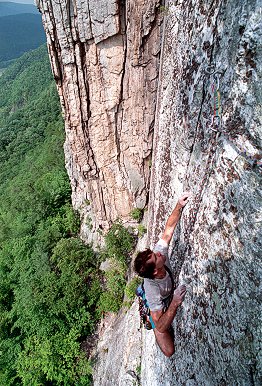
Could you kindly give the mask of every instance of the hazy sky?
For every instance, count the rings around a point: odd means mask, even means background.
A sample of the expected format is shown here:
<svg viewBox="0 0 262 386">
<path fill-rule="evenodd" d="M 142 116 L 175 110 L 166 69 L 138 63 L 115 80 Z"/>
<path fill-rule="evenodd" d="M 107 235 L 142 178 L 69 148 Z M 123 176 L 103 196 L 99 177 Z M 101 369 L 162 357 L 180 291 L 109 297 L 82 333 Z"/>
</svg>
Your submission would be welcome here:
<svg viewBox="0 0 262 386">
<path fill-rule="evenodd" d="M 0 2 L 12 2 L 19 3 L 30 4 L 34 4 L 34 0 L 0 0 Z"/>
</svg>

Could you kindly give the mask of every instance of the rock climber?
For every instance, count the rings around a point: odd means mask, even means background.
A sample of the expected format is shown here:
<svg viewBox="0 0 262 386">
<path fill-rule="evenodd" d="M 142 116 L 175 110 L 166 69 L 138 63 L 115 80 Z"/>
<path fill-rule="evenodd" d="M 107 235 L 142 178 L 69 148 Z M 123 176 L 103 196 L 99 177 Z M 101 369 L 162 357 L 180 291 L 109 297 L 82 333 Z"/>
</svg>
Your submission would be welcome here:
<svg viewBox="0 0 262 386">
<path fill-rule="evenodd" d="M 180 198 L 171 214 L 167 220 L 163 235 L 152 250 L 148 249 L 137 254 L 134 263 L 134 268 L 137 274 L 144 278 L 144 286 L 145 294 L 150 310 L 150 319 L 157 343 L 164 355 L 171 358 L 175 350 L 174 343 L 173 329 L 171 325 L 179 307 L 183 301 L 186 293 L 186 285 L 181 285 L 174 290 L 172 273 L 168 253 L 168 247 L 173 235 L 176 226 L 180 218 L 181 212 L 191 194 L 185 191 Z"/>
</svg>

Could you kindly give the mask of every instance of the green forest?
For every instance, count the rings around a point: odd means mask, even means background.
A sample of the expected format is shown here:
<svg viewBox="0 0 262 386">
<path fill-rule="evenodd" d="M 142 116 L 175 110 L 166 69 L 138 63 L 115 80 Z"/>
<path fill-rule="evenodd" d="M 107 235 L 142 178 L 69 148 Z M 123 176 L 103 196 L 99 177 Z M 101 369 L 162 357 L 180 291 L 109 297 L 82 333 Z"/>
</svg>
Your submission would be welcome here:
<svg viewBox="0 0 262 386">
<path fill-rule="evenodd" d="M 0 217 L 0 385 L 8 386 L 19 385 L 37 386 L 44 385 L 90 385 L 92 377 L 92 365 L 83 349 L 83 344 L 87 337 L 92 334 L 99 319 L 108 311 L 118 311 L 122 304 L 124 292 L 130 293 L 130 288 L 126 287 L 127 259 L 130 255 L 134 244 L 134 236 L 118 222 L 114 224 L 106 236 L 105 248 L 98 254 L 94 252 L 91 246 L 86 245 L 78 238 L 80 222 L 78 214 L 72 209 L 70 184 L 64 165 L 63 143 L 64 139 L 63 123 L 56 89 L 51 72 L 45 45 L 33 51 L 25 54 L 8 67 L 0 78 L 1 95 L 0 102 L 0 188 L 1 192 Z M 99 269 L 101 261 L 109 256 L 112 262 L 112 268 L 103 275 Z"/>
</svg>

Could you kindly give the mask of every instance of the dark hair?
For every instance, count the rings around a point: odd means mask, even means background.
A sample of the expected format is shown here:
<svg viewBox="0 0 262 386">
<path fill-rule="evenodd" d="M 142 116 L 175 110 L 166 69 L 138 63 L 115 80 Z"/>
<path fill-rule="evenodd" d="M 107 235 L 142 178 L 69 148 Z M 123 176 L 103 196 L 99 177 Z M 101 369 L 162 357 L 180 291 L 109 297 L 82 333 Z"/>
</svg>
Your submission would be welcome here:
<svg viewBox="0 0 262 386">
<path fill-rule="evenodd" d="M 134 269 L 137 274 L 142 277 L 147 278 L 154 279 L 153 273 L 155 269 L 155 262 L 148 262 L 152 256 L 153 251 L 149 249 L 145 249 L 147 250 L 138 253 L 135 259 L 134 264 Z"/>
</svg>

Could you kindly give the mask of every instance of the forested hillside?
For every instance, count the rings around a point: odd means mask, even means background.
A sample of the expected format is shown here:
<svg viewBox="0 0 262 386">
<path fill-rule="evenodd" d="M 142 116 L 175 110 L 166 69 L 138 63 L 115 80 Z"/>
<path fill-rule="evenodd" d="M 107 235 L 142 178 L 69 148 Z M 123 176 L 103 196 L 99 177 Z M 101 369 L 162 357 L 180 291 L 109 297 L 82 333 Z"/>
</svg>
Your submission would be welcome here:
<svg viewBox="0 0 262 386">
<path fill-rule="evenodd" d="M 83 244 L 78 237 L 80 220 L 71 207 L 71 191 L 67 174 L 64 165 L 63 143 L 64 139 L 63 125 L 58 97 L 50 69 L 45 45 L 24 55 L 5 71 L 0 80 L 1 93 L 0 104 L 0 313 L 0 385 L 67 385 L 89 385 L 91 377 L 91 365 L 87 358 L 88 345 L 85 338 L 93 332 L 97 322 L 106 311 L 117 311 L 121 306 L 126 283 L 125 276 L 127 267 L 126 258 L 134 245 L 134 237 L 119 223 L 114 224 L 106 236 L 106 246 L 99 254 L 95 254 L 91 247 Z M 111 268 L 103 276 L 98 268 L 102 260 L 111 257 Z"/>
<path fill-rule="evenodd" d="M 64 165 L 63 146 L 63 127 L 57 94 L 49 66 L 46 47 L 42 46 L 35 51 L 24 55 L 11 66 L 0 79 L 1 94 L 0 105 L 0 196 L 0 335 L 0 385 L 88 385 L 89 381 L 90 366 L 80 348 L 81 339 L 92 331 L 96 320 L 94 304 L 100 293 L 95 259 L 92 249 L 83 245 L 77 237 L 79 221 L 70 204 L 70 187 Z"/>
</svg>

